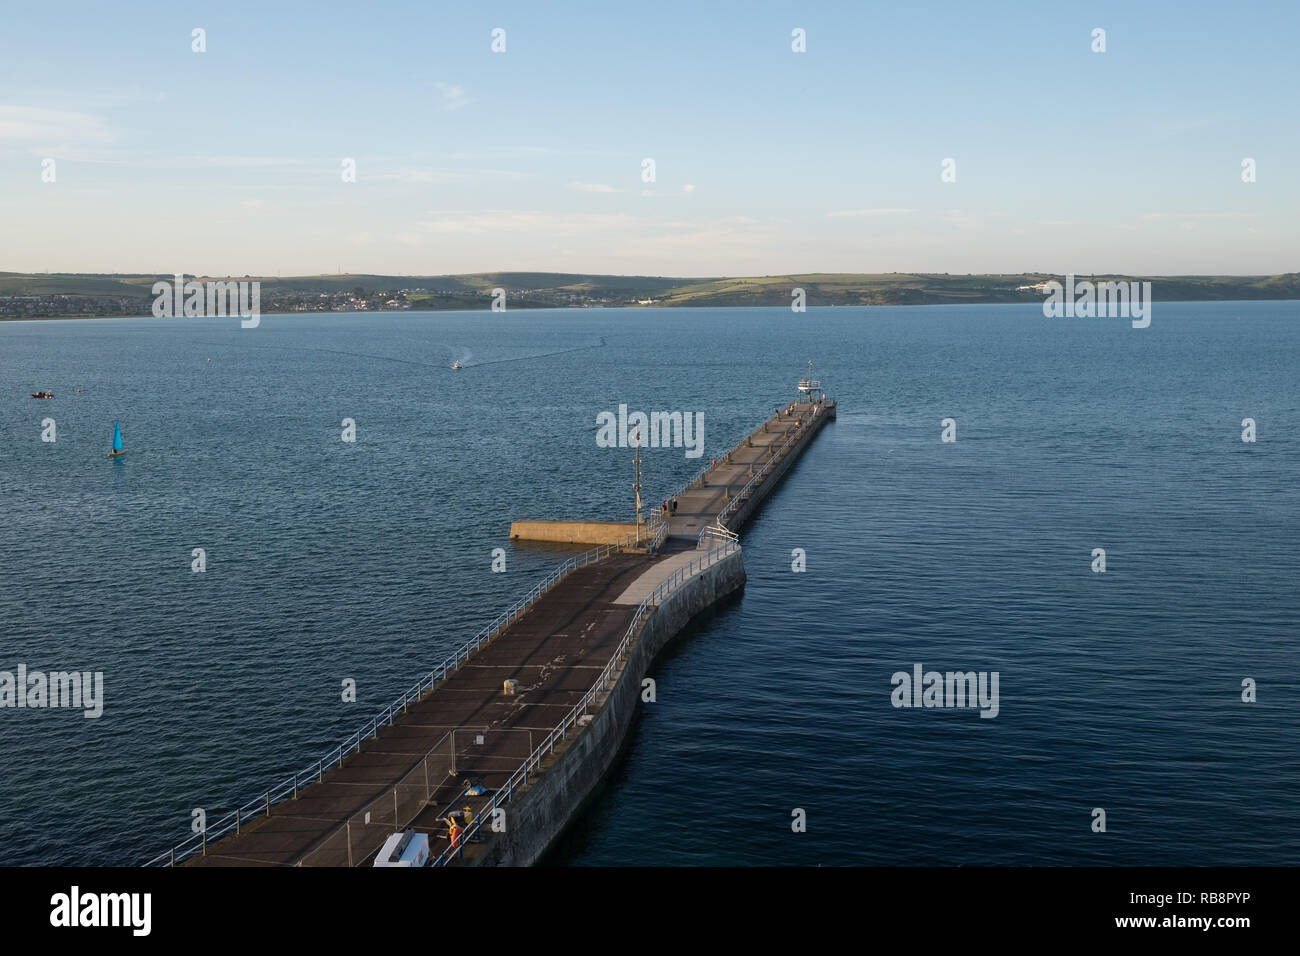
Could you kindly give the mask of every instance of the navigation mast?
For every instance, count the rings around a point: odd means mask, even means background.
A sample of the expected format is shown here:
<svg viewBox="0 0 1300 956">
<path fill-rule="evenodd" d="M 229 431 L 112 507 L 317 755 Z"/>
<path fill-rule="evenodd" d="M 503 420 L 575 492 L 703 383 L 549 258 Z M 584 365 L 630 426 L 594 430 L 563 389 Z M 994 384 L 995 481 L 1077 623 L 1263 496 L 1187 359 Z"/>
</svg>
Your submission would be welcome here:
<svg viewBox="0 0 1300 956">
<path fill-rule="evenodd" d="M 635 480 L 634 484 L 635 498 L 636 520 L 638 531 L 638 536 L 642 520 L 641 475 L 640 440 L 640 432 L 639 427 L 634 434 L 633 442 L 635 450 L 634 458 Z"/>
</svg>

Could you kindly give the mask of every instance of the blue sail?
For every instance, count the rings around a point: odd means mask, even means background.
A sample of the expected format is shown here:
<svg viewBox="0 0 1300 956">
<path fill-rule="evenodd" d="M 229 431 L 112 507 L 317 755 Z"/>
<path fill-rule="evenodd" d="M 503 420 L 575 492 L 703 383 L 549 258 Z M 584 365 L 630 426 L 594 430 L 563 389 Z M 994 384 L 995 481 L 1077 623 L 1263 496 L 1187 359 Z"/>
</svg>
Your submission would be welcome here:
<svg viewBox="0 0 1300 956">
<path fill-rule="evenodd" d="M 120 423 L 115 421 L 115 428 L 113 442 L 113 451 L 123 451 L 123 446 Z"/>
</svg>

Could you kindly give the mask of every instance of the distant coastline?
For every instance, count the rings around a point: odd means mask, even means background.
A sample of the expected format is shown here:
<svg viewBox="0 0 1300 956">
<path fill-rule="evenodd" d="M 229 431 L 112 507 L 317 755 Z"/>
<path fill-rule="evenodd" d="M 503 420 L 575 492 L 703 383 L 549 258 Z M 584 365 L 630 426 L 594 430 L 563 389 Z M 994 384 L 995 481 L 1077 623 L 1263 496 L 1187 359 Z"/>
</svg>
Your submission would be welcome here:
<svg viewBox="0 0 1300 956">
<path fill-rule="evenodd" d="M 1062 277 L 1044 273 L 965 275 L 910 273 L 860 274 L 808 274 L 731 278 L 697 278 L 501 272 L 438 276 L 331 275 L 292 277 L 241 277 L 197 276 L 200 281 L 256 280 L 261 283 L 262 314 L 316 314 L 365 312 L 490 310 L 496 290 L 504 290 L 507 309 L 554 309 L 790 306 L 795 290 L 802 290 L 806 306 L 884 306 L 954 304 L 1035 304 L 1044 301 L 1043 283 Z M 150 316 L 153 283 L 173 280 L 172 275 L 0 273 L 0 320 Z M 1095 281 L 1150 281 L 1158 301 L 1263 301 L 1300 299 L 1300 272 L 1269 276 L 1203 276 L 1077 275 Z"/>
</svg>

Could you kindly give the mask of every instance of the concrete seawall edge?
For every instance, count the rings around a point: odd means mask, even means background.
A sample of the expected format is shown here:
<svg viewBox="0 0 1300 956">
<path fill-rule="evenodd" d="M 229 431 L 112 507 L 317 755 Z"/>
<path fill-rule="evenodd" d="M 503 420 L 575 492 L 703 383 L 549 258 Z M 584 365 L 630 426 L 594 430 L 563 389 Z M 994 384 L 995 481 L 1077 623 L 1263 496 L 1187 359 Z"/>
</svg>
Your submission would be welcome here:
<svg viewBox="0 0 1300 956">
<path fill-rule="evenodd" d="M 693 618 L 743 586 L 746 577 L 740 549 L 696 575 L 677 590 L 650 615 L 610 693 L 585 730 L 577 735 L 526 791 L 506 806 L 506 831 L 490 835 L 482 851 L 470 863 L 481 866 L 528 866 L 537 862 L 571 822 L 613 764 L 632 725 L 640 699 L 641 683 L 659 653 Z"/>
</svg>

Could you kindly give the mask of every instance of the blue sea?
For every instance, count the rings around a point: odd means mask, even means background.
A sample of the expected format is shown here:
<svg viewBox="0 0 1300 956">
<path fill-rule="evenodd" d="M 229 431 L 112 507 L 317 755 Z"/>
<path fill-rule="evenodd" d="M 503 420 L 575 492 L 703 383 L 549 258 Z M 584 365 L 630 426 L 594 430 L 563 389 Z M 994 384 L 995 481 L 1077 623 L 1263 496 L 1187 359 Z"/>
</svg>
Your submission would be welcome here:
<svg viewBox="0 0 1300 956">
<path fill-rule="evenodd" d="M 810 359 L 840 411 L 742 535 L 748 579 L 744 593 L 696 621 L 656 664 L 657 702 L 645 705 L 616 769 L 547 862 L 559 865 L 1165 865 L 1300 863 L 1300 302 L 1156 303 L 1149 329 L 1118 319 L 1046 319 L 1038 306 L 530 311 L 265 316 L 254 330 L 233 319 L 119 319 L 0 322 L 0 669 L 102 671 L 105 712 L 0 708 L 0 864 L 138 864 L 187 837 L 196 807 L 214 819 L 324 755 L 572 553 L 508 543 L 509 521 L 523 517 L 632 517 L 632 464 L 628 451 L 596 447 L 596 414 L 619 407 L 702 414 L 707 461 L 792 398 Z M 999 672 L 999 714 L 990 720 L 971 709 L 894 708 L 892 674 L 924 670 Z M 646 500 L 657 503 L 703 464 L 667 447 L 645 451 Z M 127 454 L 107 459 L 115 420 L 121 423 Z M 507 548 L 507 573 L 490 572 L 496 547 Z M 806 552 L 806 573 L 791 571 L 793 549 Z M 194 548 L 206 550 L 206 571 L 191 571 Z M 1256 422 L 1257 442 L 1242 442 L 1244 418 Z M 356 681 L 357 702 L 342 701 L 342 681 Z M 950 417 L 957 441 L 940 441 Z"/>
</svg>

